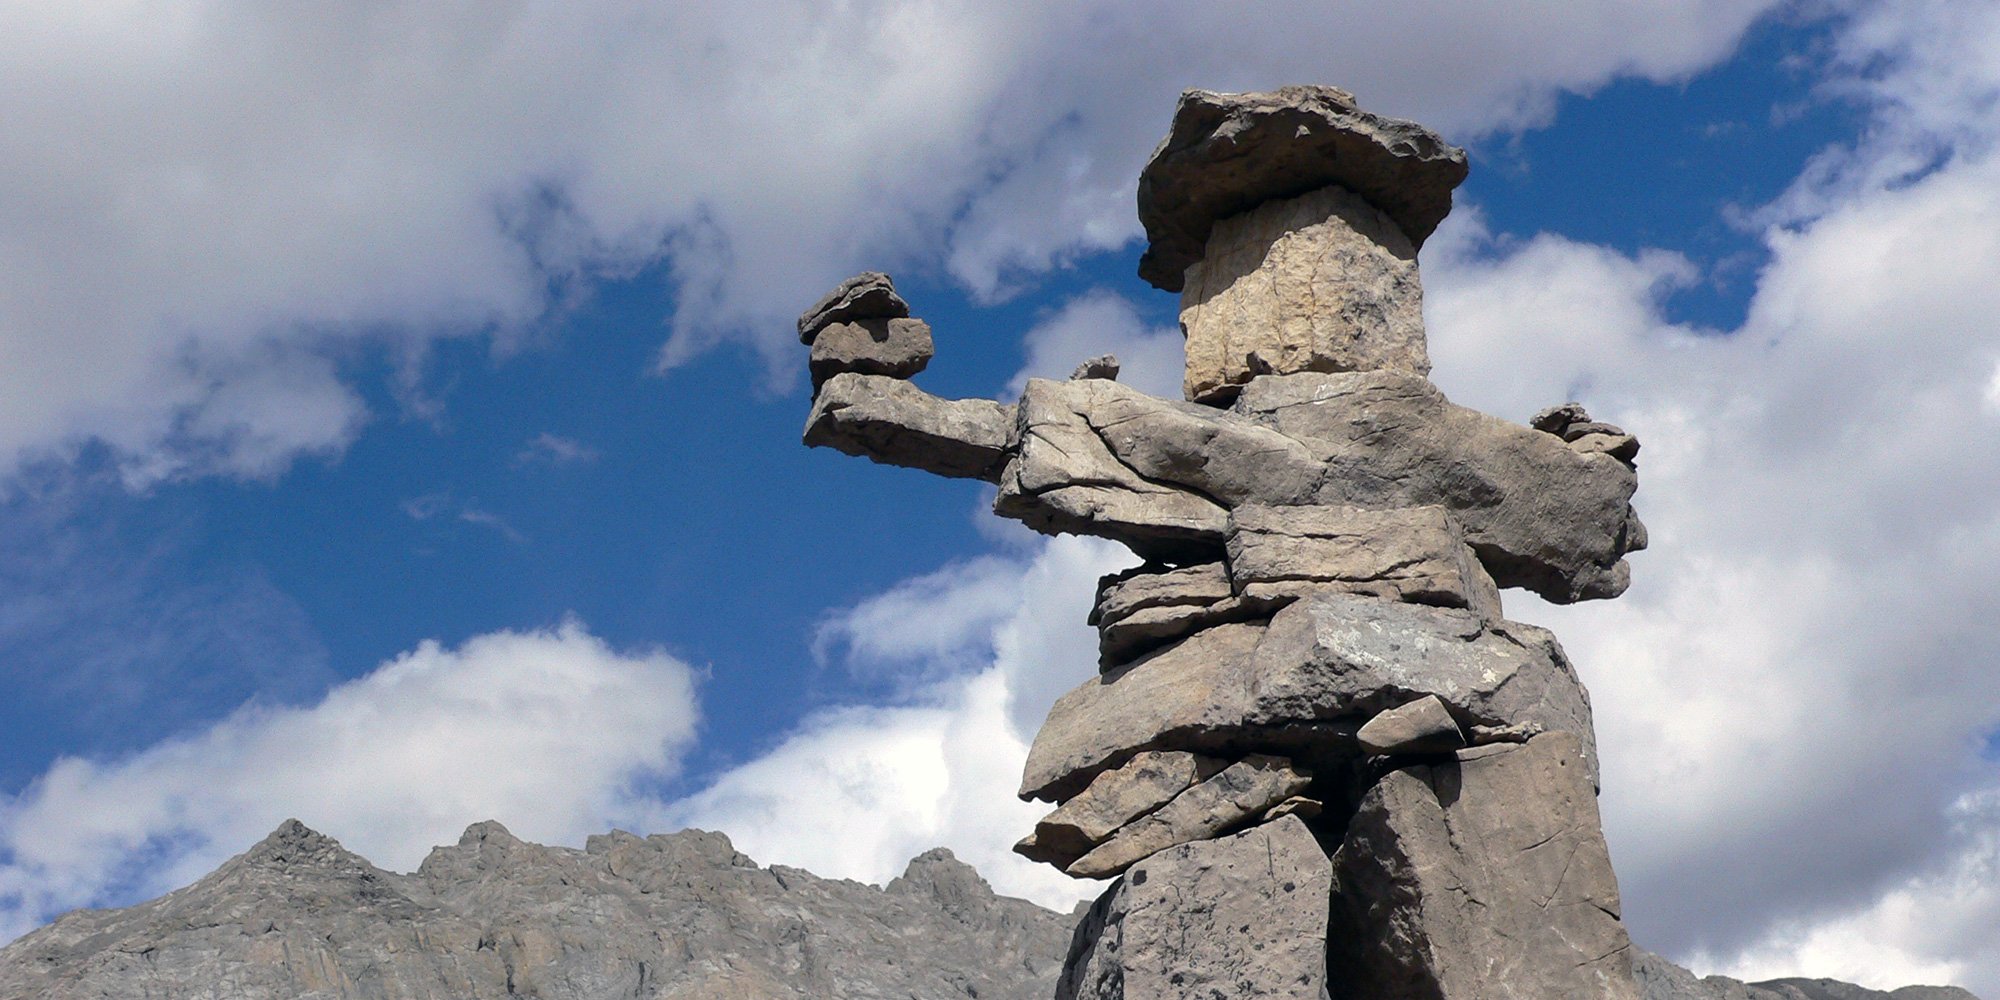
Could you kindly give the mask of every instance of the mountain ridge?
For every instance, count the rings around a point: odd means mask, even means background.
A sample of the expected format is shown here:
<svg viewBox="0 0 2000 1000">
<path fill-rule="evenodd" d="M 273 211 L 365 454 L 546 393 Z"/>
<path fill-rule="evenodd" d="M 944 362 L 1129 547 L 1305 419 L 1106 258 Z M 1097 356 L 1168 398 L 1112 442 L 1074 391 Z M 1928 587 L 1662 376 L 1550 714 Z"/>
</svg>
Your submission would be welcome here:
<svg viewBox="0 0 2000 1000">
<path fill-rule="evenodd" d="M 435 848 L 411 874 L 386 871 L 294 819 L 193 884 L 128 908 L 74 911 L 0 949 L 0 1000 L 194 1000 L 438 1000 L 520 996 L 567 1000 L 632 997 L 672 1000 L 913 1000 L 1043 1000 L 1052 995 L 1076 917 L 996 894 L 977 871 L 941 847 L 921 854 L 883 887 L 820 877 L 797 867 L 758 865 L 721 833 L 693 830 L 642 837 L 621 831 L 589 837 L 583 849 L 534 845 L 492 820 L 470 825 L 456 843 Z M 1650 1000 L 1978 1000 L 1952 987 L 1908 987 L 1887 994 L 1829 980 L 1779 980 L 1761 984 L 1694 975 L 1655 956 L 1640 953 L 1637 974 Z"/>
</svg>

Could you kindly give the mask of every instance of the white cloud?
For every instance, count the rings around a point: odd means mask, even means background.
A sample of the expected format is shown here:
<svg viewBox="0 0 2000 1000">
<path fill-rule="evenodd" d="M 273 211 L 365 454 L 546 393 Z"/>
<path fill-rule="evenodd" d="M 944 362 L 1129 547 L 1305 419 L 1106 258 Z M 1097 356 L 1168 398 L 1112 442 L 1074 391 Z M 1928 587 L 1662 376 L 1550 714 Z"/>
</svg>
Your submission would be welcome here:
<svg viewBox="0 0 2000 1000">
<path fill-rule="evenodd" d="M 0 803 L 0 935 L 8 938 L 65 908 L 155 894 L 189 883 L 293 815 L 385 867 L 411 869 L 432 845 L 449 842 L 469 823 L 500 816 L 524 837 L 569 844 L 647 811 L 633 783 L 672 774 L 693 737 L 697 716 L 690 668 L 660 652 L 620 653 L 572 622 L 548 631 L 487 633 L 450 650 L 431 641 L 332 691 L 314 706 L 278 708 L 249 706 L 206 729 L 113 761 L 62 758 L 19 795 Z"/>
<path fill-rule="evenodd" d="M 542 432 L 529 440 L 516 455 L 514 461 L 516 465 L 544 464 L 554 466 L 586 464 L 596 461 L 600 456 L 596 449 L 578 440 L 549 432 Z"/>
<path fill-rule="evenodd" d="M 615 3 L 277 7 L 241 0 L 208 0 L 167 9 L 132 3 L 10 5 L 0 16 L 0 170 L 0 384 L 0 478 L 34 458 L 64 458 L 88 440 L 106 441 L 134 486 L 190 472 L 269 476 L 298 454 L 338 452 L 366 416 L 335 366 L 364 344 L 420 359 L 429 340 L 497 332 L 504 341 L 555 317 L 582 287 L 657 266 L 678 291 L 663 362 L 674 365 L 725 339 L 756 345 L 781 381 L 796 375 L 786 319 L 840 277 L 865 265 L 909 269 L 935 260 L 980 294 L 997 295 L 1020 275 L 1133 237 L 1133 181 L 1181 86 L 1258 87 L 1307 79 L 1343 82 L 1386 111 L 1418 115 L 1458 136 L 1545 120 L 1558 89 L 1589 90 L 1622 73 L 1671 80 L 1716 62 L 1775 0 L 1615 0 L 1481 10 L 1438 3 L 1359 8 L 1300 2 L 1264 7 L 1257 18 L 1209 5 L 768 2 L 635 8 Z"/>
<path fill-rule="evenodd" d="M 1572 397 L 1642 436 L 1640 506 L 1652 529 L 1653 549 L 1636 557 L 1634 589 L 1613 603 L 1556 608 L 1510 593 L 1512 614 L 1555 626 L 1593 689 L 1606 765 L 1604 815 L 1626 892 L 1626 915 L 1640 941 L 1711 970 L 1752 978 L 1835 975 L 1880 986 L 1942 980 L 2000 993 L 2000 959 L 1990 932 L 2000 908 L 2000 765 L 1981 752 L 2000 723 L 2000 648 L 1989 628 L 2000 602 L 2000 438 L 1988 433 L 2000 310 L 2000 166 L 1992 101 L 1961 99 L 2000 79 L 2000 14 L 1986 4 L 1869 5 L 1840 42 L 1859 75 L 1842 87 L 1878 105 L 1882 124 L 1854 148 L 1829 151 L 1764 220 L 1770 256 L 1741 329 L 1711 332 L 1668 320 L 1663 295 L 1701 276 L 1697 263 L 1667 251 L 1627 254 L 1550 235 L 1496 241 L 1471 213 L 1454 220 L 1425 253 L 1437 380 L 1458 401 L 1517 419 Z M 1080 588 L 1060 603 L 1029 590 L 1002 630 L 981 683 L 1005 680 L 1017 703 L 1011 730 L 1025 738 L 1090 653 Z M 1116 300 L 1099 297 L 1066 308 L 1030 344 L 1032 362 L 1054 374 L 1071 354 L 1093 354 L 1082 318 L 1122 315 Z M 1953 69 L 1903 71 L 1864 58 L 1868 37 L 1893 39 L 1893 53 L 1953 53 Z M 937 808 L 919 824 L 947 842 L 982 843 Z M 918 797 L 934 804 L 975 794 L 938 771 Z M 927 700 L 930 723 L 965 715 L 969 700 Z M 905 850 L 877 849 L 874 872 Z M 1011 773 L 980 795 L 1010 793 Z M 1057 541 L 1037 557 L 1052 561 L 1070 542 Z"/>
<path fill-rule="evenodd" d="M 690 825 L 724 830 L 759 862 L 797 865 L 824 876 L 884 883 L 922 850 L 943 844 L 979 869 L 998 891 L 1063 909 L 1102 890 L 1101 884 L 1077 881 L 1013 855 L 1010 848 L 1049 808 L 1014 798 L 1029 741 L 1056 697 L 1094 672 L 1096 633 L 1082 622 L 1098 577 L 1136 561 L 1119 547 L 1096 540 L 1065 537 L 1036 544 L 1032 555 L 1018 560 L 989 559 L 959 565 L 904 584 L 843 612 L 826 627 L 845 638 L 851 667 L 870 676 L 897 671 L 905 680 L 902 706 L 837 708 L 807 721 L 769 753 L 723 774 L 706 790 L 666 808 L 659 821 L 665 828 Z M 934 617 L 955 623 L 940 632 Z M 966 616 L 965 608 L 998 609 Z"/>
<path fill-rule="evenodd" d="M 1171 398 L 1180 397 L 1183 366 L 1182 336 L 1176 327 L 1148 328 L 1128 299 L 1100 290 L 1075 297 L 1044 318 L 1024 336 L 1026 359 L 1023 370 L 1010 382 L 1008 393 L 1017 396 L 1029 377 L 1065 380 L 1082 361 L 1104 354 L 1114 354 L 1122 366 L 1117 380 L 1142 391 Z"/>
</svg>

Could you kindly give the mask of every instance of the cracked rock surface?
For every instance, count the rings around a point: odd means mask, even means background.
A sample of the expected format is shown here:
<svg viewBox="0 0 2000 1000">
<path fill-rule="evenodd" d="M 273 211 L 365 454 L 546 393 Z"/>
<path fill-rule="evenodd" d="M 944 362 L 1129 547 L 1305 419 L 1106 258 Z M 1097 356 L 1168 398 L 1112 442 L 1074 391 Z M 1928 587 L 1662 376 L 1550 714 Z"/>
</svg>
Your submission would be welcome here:
<svg viewBox="0 0 2000 1000">
<path fill-rule="evenodd" d="M 0 999 L 21 1000 L 481 1000 L 520 996 L 559 1000 L 826 1000 L 907 1000 L 912 997 L 1044 1000 L 1052 993 L 1072 921 L 1028 902 L 996 896 L 975 871 L 941 850 L 922 855 L 884 889 L 782 867 L 759 867 L 720 834 L 695 831 L 643 838 L 621 833 L 591 838 L 584 851 L 518 841 L 497 823 L 475 824 L 455 846 L 437 848 L 414 874 L 387 873 L 294 821 L 190 887 L 129 909 L 75 912 L 0 951 Z"/>
</svg>

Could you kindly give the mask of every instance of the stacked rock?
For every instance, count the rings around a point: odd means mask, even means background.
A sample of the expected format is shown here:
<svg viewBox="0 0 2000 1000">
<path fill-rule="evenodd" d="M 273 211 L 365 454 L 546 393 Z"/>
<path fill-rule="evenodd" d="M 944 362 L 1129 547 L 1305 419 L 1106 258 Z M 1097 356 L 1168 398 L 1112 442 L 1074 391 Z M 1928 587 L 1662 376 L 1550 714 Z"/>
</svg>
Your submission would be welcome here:
<svg viewBox="0 0 2000 1000">
<path fill-rule="evenodd" d="M 1045 532 L 1090 534 L 1126 543 L 1144 562 L 1101 581 L 1090 621 L 1100 629 L 1098 673 L 1057 701 L 1031 748 L 1019 794 L 1057 804 L 1016 849 L 1078 877 L 1115 879 L 1078 928 L 1058 996 L 1069 1000 L 1267 997 L 1471 998 L 1638 997 L 1595 803 L 1597 766 L 1588 696 L 1552 634 L 1502 617 L 1499 588 L 1520 586 L 1559 603 L 1619 595 L 1645 531 L 1632 510 L 1637 440 L 1566 403 L 1522 426 L 1451 404 L 1428 380 L 1415 251 L 1448 211 L 1465 155 L 1419 125 L 1370 115 L 1334 87 L 1239 95 L 1189 91 L 1140 181 L 1140 215 L 1150 240 L 1140 274 L 1182 297 L 1187 401 L 1156 399 L 1111 381 L 1116 363 L 1087 362 L 1070 381 L 1030 380 L 1017 404 L 936 398 L 889 371 L 818 364 L 806 443 L 999 486 L 994 510 Z M 888 281 L 864 274 L 828 298 L 837 305 Z"/>
</svg>

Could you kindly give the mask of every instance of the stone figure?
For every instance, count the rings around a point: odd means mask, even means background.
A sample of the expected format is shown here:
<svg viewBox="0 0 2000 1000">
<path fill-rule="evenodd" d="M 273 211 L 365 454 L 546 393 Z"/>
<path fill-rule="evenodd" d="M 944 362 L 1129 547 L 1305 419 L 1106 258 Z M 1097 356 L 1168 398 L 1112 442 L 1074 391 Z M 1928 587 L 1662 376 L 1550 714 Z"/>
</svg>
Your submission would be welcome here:
<svg viewBox="0 0 2000 1000">
<path fill-rule="evenodd" d="M 1058 701 L 1032 745 L 1019 794 L 1058 805 L 1016 848 L 1077 877 L 1115 879 L 1078 927 L 1058 994 L 1066 1000 L 1322 997 L 1510 1000 L 1639 996 L 1595 803 L 1597 766 L 1588 696 L 1551 633 L 1503 618 L 1499 589 L 1519 586 L 1557 603 L 1618 596 L 1630 580 L 1626 556 L 1647 541 L 1634 509 L 1636 439 L 1570 403 L 1520 425 L 1452 404 L 1430 383 L 1416 251 L 1444 217 L 1467 167 L 1464 153 L 1421 126 L 1360 111 L 1351 95 L 1332 87 L 1291 87 L 1260 95 L 1187 91 L 1139 183 L 1139 213 L 1148 238 L 1140 275 L 1180 297 L 1186 348 L 1185 400 L 1158 399 L 1116 383 L 1116 359 L 1091 359 L 1069 381 L 1030 380 L 1017 403 L 936 398 L 909 382 L 932 358 L 931 333 L 879 272 L 848 279 L 799 320 L 816 391 L 804 441 L 884 462 L 997 484 L 995 511 L 1040 531 L 1114 538 L 1144 562 L 1102 581 L 1089 621 L 1100 629 L 1100 671 Z"/>
</svg>

